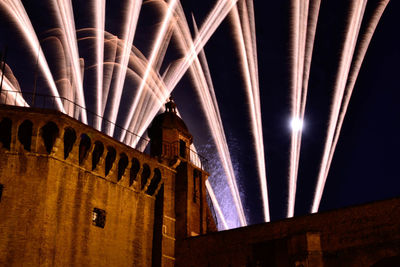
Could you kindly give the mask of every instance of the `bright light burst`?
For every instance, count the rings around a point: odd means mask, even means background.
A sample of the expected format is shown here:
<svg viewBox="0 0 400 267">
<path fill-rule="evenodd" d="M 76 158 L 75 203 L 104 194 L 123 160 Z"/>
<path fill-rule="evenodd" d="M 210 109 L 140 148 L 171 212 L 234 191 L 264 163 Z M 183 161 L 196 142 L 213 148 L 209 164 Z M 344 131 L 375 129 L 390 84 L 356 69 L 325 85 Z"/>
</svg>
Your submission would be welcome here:
<svg viewBox="0 0 400 267">
<path fill-rule="evenodd" d="M 290 122 L 290 126 L 293 132 L 301 132 L 303 129 L 304 123 L 302 119 L 298 118 L 293 118 Z"/>
</svg>

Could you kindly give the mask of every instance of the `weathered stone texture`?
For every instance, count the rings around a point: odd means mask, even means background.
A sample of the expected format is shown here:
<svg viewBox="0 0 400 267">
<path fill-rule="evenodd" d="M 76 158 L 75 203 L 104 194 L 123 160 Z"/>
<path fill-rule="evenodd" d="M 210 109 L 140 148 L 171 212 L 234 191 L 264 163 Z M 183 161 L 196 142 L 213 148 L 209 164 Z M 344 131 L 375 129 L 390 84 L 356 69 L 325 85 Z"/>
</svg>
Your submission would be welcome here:
<svg viewBox="0 0 400 267">
<path fill-rule="evenodd" d="M 29 110 L 17 108 L 8 108 L 1 112 L 0 121 L 5 117 L 12 119 L 12 139 L 10 149 L 6 149 L 0 143 L 0 183 L 4 186 L 0 207 L 0 265 L 11 266 L 73 266 L 150 266 L 153 235 L 154 205 L 155 197 L 145 193 L 152 179 L 151 175 L 143 189 L 140 183 L 140 172 L 132 185 L 129 184 L 130 164 L 126 169 L 122 178 L 118 181 L 118 163 L 121 153 L 128 155 L 129 159 L 138 158 L 142 167 L 145 162 L 150 168 L 152 176 L 154 168 L 164 168 L 157 161 L 102 134 L 72 119 L 57 112 L 51 112 L 46 117 L 41 110 Z M 59 132 L 50 153 L 47 152 L 41 130 L 48 121 L 56 122 Z M 33 122 L 30 151 L 28 151 L 18 139 L 18 127 L 25 119 Z M 75 129 L 77 138 L 68 157 L 64 159 L 64 130 L 68 127 Z M 84 133 L 91 137 L 92 144 L 83 162 L 79 164 L 79 145 L 80 137 Z M 105 228 L 94 226 L 92 219 L 94 207 L 106 211 Z M 92 168 L 92 154 L 95 140 L 101 142 L 105 148 L 96 167 Z M 105 175 L 106 154 L 109 146 L 118 151 L 108 175 Z"/>
</svg>

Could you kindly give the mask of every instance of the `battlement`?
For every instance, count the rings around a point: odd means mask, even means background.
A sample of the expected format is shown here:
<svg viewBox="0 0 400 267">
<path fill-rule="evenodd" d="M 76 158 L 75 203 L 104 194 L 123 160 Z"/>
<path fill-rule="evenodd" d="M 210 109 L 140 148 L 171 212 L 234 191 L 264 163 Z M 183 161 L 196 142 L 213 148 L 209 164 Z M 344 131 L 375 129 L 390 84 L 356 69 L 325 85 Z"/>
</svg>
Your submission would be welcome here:
<svg viewBox="0 0 400 267">
<path fill-rule="evenodd" d="M 163 133 L 162 139 L 159 135 L 150 140 L 151 145 L 160 144 L 159 150 L 151 156 L 124 144 L 60 112 L 54 110 L 0 105 L 0 265 L 21 265 L 26 264 L 56 266 L 141 266 L 173 266 L 183 240 L 189 236 L 205 234 L 217 230 L 207 203 L 205 184 L 208 174 L 203 168 L 203 161 L 195 152 L 190 150 L 190 139 L 178 129 L 172 128 L 164 121 L 161 129 L 153 128 L 158 133 Z"/>
<path fill-rule="evenodd" d="M 100 178 L 138 192 L 153 196 L 158 192 L 162 179 L 162 169 L 166 167 L 157 160 L 102 133 L 58 111 L 43 109 L 37 109 L 0 105 L 0 128 L 1 132 L 0 141 L 0 149 L 7 153 L 23 153 L 43 157 L 50 157 L 64 162 L 79 168 Z"/>
</svg>

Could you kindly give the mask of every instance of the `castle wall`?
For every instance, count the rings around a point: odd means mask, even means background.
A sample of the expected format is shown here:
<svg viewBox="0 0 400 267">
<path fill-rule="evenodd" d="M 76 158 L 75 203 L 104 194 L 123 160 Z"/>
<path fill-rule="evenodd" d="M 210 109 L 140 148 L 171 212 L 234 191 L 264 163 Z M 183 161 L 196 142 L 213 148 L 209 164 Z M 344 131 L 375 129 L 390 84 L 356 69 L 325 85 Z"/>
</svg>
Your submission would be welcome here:
<svg viewBox="0 0 400 267">
<path fill-rule="evenodd" d="M 151 266 L 152 260 L 154 209 L 156 196 L 163 182 L 165 199 L 163 221 L 159 225 L 164 228 L 162 239 L 162 260 L 164 266 L 174 266 L 174 201 L 172 191 L 173 171 L 160 164 L 157 160 L 124 145 L 60 113 L 29 109 L 29 113 L 22 108 L 9 108 L 1 110 L 0 119 L 2 133 L 0 137 L 0 183 L 3 187 L 0 202 L 0 266 Z M 30 145 L 21 126 L 26 121 L 32 122 Z M 8 144 L 4 124 L 5 118 L 12 121 L 10 142 Z M 73 129 L 76 139 L 69 150 L 70 139 L 65 138 L 67 131 Z M 105 211 L 105 224 L 101 227 L 100 212 Z M 82 141 L 85 137 L 90 139 L 90 145 Z M 98 217 L 93 217 L 96 212 Z"/>
<path fill-rule="evenodd" d="M 250 226 L 186 239 L 181 247 L 180 256 L 177 260 L 177 266 L 205 266 L 209 267 L 216 266 L 267 266 L 271 267 L 300 266 L 306 267 L 321 266 L 329 267 L 340 266 L 352 267 L 365 266 L 381 266 L 374 263 L 389 261 L 393 263 L 382 266 L 399 266 L 400 262 L 400 198 L 389 200 L 312 215 L 288 219 L 282 221 Z"/>
</svg>

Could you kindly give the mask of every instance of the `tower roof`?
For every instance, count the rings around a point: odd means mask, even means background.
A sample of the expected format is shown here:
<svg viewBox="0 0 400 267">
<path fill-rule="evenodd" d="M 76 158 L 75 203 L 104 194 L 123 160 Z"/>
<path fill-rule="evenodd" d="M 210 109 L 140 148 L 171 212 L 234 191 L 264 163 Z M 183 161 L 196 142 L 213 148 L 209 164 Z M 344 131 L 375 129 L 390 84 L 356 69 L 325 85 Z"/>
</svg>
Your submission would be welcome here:
<svg viewBox="0 0 400 267">
<path fill-rule="evenodd" d="M 192 136 L 183 120 L 177 115 L 176 110 L 176 105 L 171 96 L 169 100 L 165 105 L 165 112 L 160 114 L 155 117 L 148 131 L 149 138 L 151 138 L 159 131 L 163 129 L 176 129 L 182 134 L 186 136 L 190 139 L 192 139 Z"/>
</svg>

